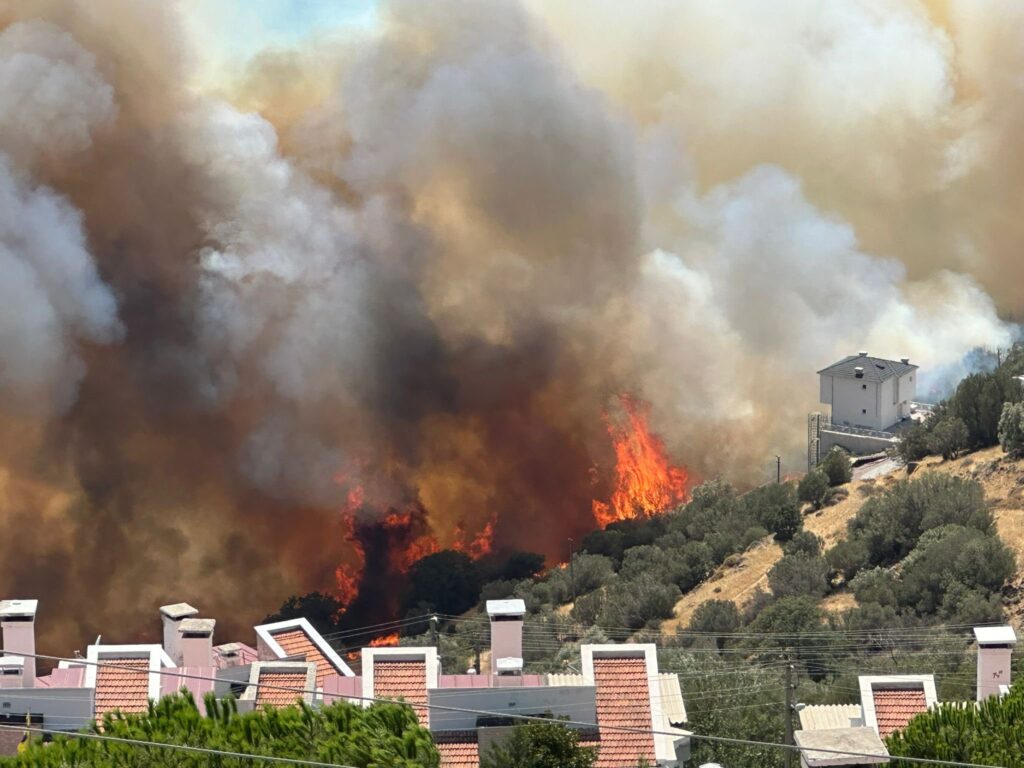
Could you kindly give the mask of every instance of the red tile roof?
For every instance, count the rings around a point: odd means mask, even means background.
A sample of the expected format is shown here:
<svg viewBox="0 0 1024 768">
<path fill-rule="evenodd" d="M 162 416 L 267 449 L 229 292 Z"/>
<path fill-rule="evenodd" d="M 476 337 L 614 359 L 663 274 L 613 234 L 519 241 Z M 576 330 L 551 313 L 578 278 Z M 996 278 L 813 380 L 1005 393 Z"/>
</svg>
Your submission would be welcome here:
<svg viewBox="0 0 1024 768">
<path fill-rule="evenodd" d="M 340 673 L 301 628 L 294 628 L 275 633 L 271 636 L 280 645 L 286 656 L 303 656 L 307 662 L 314 662 L 317 668 L 316 679 L 316 686 L 322 686 L 324 677 Z"/>
<path fill-rule="evenodd" d="M 434 734 L 435 743 L 440 754 L 440 762 L 441 768 L 479 768 L 478 738 L 476 731 L 457 731 L 451 732 Z"/>
<path fill-rule="evenodd" d="M 103 714 L 116 710 L 126 713 L 137 713 L 146 712 L 148 708 L 149 686 L 149 658 L 144 659 L 108 659 L 103 661 L 104 666 L 97 667 L 95 689 L 95 714 L 97 722 L 102 722 Z"/>
<path fill-rule="evenodd" d="M 923 687 L 915 688 L 873 688 L 873 697 L 879 736 L 884 739 L 893 732 L 905 728 L 913 717 L 927 710 L 927 706 L 925 694 Z"/>
<path fill-rule="evenodd" d="M 655 761 L 655 750 L 652 730 L 652 718 L 646 662 L 643 658 L 598 658 L 593 659 L 596 693 L 596 705 L 600 739 L 596 768 L 620 768 L 635 766 L 642 756 L 653 765 Z M 634 733 L 610 729 L 609 726 L 642 730 L 648 733 Z"/>
<path fill-rule="evenodd" d="M 424 660 L 374 660 L 374 685 L 373 696 L 396 699 L 401 698 L 413 706 L 420 723 L 429 726 L 429 715 L 426 707 L 427 697 L 426 664 Z"/>
<path fill-rule="evenodd" d="M 283 707 L 296 704 L 298 699 L 302 698 L 307 682 L 307 674 L 303 671 L 286 671 L 260 670 L 255 698 L 256 706 L 272 705 L 276 707 Z"/>
</svg>

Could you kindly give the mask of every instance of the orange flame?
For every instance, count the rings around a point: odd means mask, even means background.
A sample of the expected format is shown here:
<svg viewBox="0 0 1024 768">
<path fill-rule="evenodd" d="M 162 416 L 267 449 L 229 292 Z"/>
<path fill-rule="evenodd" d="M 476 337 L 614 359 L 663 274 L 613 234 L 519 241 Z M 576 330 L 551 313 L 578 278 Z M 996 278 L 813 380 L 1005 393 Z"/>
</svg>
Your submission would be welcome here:
<svg viewBox="0 0 1024 768">
<path fill-rule="evenodd" d="M 369 642 L 368 647 L 380 647 L 397 646 L 399 642 L 399 633 L 394 633 L 375 638 Z"/>
<path fill-rule="evenodd" d="M 340 604 L 340 610 L 344 611 L 355 599 L 358 595 L 359 585 L 365 565 L 365 551 L 355 532 L 355 514 L 363 502 L 363 490 L 361 486 L 356 486 L 348 490 L 345 507 L 341 514 L 342 524 L 345 530 L 345 540 L 350 544 L 353 554 L 353 561 L 339 565 L 335 572 L 336 585 L 335 596 Z"/>
<path fill-rule="evenodd" d="M 625 394 L 619 397 L 623 418 L 614 422 L 606 416 L 607 430 L 612 439 L 616 458 L 615 475 L 615 487 L 609 503 L 597 500 L 592 501 L 592 510 L 596 521 L 603 528 L 613 522 L 641 517 L 652 517 L 689 498 L 690 477 L 684 467 L 672 465 L 667 456 L 663 441 L 651 432 L 648 423 L 649 406 Z"/>
</svg>

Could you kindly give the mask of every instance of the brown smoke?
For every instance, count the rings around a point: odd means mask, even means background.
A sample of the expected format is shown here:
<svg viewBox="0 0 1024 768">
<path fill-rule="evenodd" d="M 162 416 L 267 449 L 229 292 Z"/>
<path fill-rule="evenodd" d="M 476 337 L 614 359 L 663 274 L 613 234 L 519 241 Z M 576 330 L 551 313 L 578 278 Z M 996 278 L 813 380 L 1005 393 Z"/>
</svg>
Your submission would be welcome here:
<svg viewBox="0 0 1024 768">
<path fill-rule="evenodd" d="M 368 511 L 419 505 L 441 547 L 496 520 L 495 545 L 560 555 L 565 537 L 593 527 L 591 500 L 610 493 L 612 455 L 602 416 L 621 392 L 645 399 L 672 455 L 699 475 L 756 481 L 776 451 L 799 466 L 805 413 L 816 404 L 813 370 L 854 349 L 912 357 L 930 371 L 951 369 L 974 346 L 1007 344 L 1024 304 L 1019 207 L 1022 196 L 1020 11 L 1010 2 L 893 2 L 685 3 L 580 4 L 395 0 L 382 6 L 376 30 L 256 57 L 234 80 L 196 87 L 199 56 L 175 5 L 133 0 L 0 0 L 0 557 L 4 595 L 42 598 L 41 631 L 62 651 L 97 634 L 125 642 L 155 628 L 155 605 L 185 598 L 218 618 L 225 641 L 294 592 L 332 588 L 336 565 L 353 556 L 339 512 L 352 485 L 364 489 Z"/>
</svg>

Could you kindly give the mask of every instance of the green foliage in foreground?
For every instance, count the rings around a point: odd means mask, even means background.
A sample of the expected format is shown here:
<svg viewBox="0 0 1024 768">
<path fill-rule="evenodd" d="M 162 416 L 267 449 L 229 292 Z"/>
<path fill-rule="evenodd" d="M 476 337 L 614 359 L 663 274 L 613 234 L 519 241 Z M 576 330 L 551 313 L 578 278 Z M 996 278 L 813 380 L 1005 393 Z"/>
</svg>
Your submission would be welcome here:
<svg viewBox="0 0 1024 768">
<path fill-rule="evenodd" d="M 480 757 L 481 768 L 591 768 L 598 758 L 596 749 L 579 745 L 579 732 L 556 722 L 548 723 L 533 722 L 515 726 L 511 736 L 496 745 Z"/>
<path fill-rule="evenodd" d="M 888 737 L 887 746 L 891 754 L 906 757 L 937 759 L 1014 768 L 1024 768 L 1024 683 L 1017 682 L 1006 697 L 991 697 L 977 706 L 972 702 L 941 704 L 936 708 L 913 719 L 907 728 Z M 909 762 L 893 760 L 892 766 L 911 766 Z"/>
<path fill-rule="evenodd" d="M 395 704 L 375 705 L 366 709 L 343 702 L 322 709 L 302 705 L 238 714 L 233 700 L 206 699 L 207 717 L 200 714 L 191 695 L 185 692 L 150 704 L 148 713 L 107 716 L 102 727 L 102 734 L 119 738 L 178 744 L 259 755 L 299 758 L 362 768 L 437 768 L 440 758 L 428 730 L 419 725 L 411 708 Z M 52 744 L 34 743 L 16 758 L 0 758 L 0 766 L 31 766 L 35 768 L 160 768 L 197 768 L 214 765 L 220 768 L 248 768 L 270 764 L 241 758 L 219 758 L 204 754 L 106 741 L 58 737 Z"/>
</svg>

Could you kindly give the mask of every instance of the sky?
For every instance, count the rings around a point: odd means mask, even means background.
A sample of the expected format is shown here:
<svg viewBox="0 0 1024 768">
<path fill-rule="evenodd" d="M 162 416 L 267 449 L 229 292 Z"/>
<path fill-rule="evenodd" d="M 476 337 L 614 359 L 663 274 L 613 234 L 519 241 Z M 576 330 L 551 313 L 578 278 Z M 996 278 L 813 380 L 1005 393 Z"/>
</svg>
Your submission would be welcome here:
<svg viewBox="0 0 1024 768">
<path fill-rule="evenodd" d="M 264 48 L 299 46 L 304 39 L 348 28 L 364 28 L 373 24 L 376 17 L 376 0 L 183 0 L 187 18 L 201 47 L 200 54 L 207 74 L 215 76 L 233 68 Z"/>
</svg>

